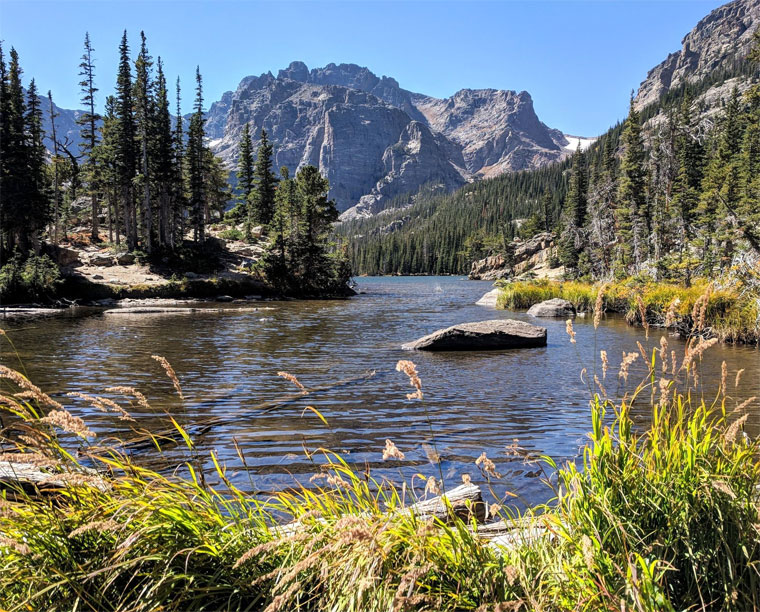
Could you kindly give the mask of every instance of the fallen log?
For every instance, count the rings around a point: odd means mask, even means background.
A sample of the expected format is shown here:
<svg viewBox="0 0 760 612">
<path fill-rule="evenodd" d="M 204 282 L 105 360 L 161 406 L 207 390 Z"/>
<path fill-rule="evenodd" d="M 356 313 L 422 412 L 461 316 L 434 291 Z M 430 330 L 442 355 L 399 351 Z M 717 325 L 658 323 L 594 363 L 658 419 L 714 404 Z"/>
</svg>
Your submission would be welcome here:
<svg viewBox="0 0 760 612">
<path fill-rule="evenodd" d="M 388 517 L 403 515 L 412 515 L 421 520 L 438 519 L 449 524 L 455 516 L 467 521 L 474 519 L 479 522 L 484 521 L 486 512 L 480 488 L 472 484 L 459 486 L 439 496 L 418 502 L 410 506 L 400 508 L 389 513 Z M 289 536 L 303 530 L 305 526 L 300 520 L 274 527 L 275 533 L 281 537 Z M 358 516 L 371 520 L 372 515 L 366 513 Z M 326 520 L 322 518 L 316 518 L 317 522 L 326 524 Z"/>
<path fill-rule="evenodd" d="M 255 307 L 235 308 L 237 307 L 222 308 L 184 307 L 175 307 L 169 306 L 165 307 L 149 306 L 136 306 L 134 307 L 121 307 L 110 309 L 103 311 L 104 315 L 154 314 L 179 314 L 202 313 L 235 312 L 253 312 L 261 309 Z"/>
<path fill-rule="evenodd" d="M 522 544 L 528 544 L 534 541 L 547 536 L 549 532 L 546 526 L 537 524 L 536 520 L 532 519 L 516 519 L 512 520 L 501 520 L 497 522 L 485 525 L 478 526 L 476 535 L 481 538 L 489 541 L 489 545 L 497 547 L 510 549 Z"/>
<path fill-rule="evenodd" d="M 19 460 L 0 460 L 0 490 L 22 491 L 30 495 L 54 491 L 73 485 L 85 485 L 94 487 L 103 491 L 109 489 L 110 485 L 96 470 L 80 467 L 72 471 L 62 471 L 47 467 L 43 467 L 24 461 L 23 453 L 19 453 Z"/>
<path fill-rule="evenodd" d="M 439 496 L 418 502 L 402 511 L 424 520 L 434 518 L 446 522 L 451 520 L 452 514 L 467 521 L 475 518 L 480 524 L 486 519 L 486 508 L 482 498 L 481 489 L 475 484 L 463 484 Z"/>
</svg>

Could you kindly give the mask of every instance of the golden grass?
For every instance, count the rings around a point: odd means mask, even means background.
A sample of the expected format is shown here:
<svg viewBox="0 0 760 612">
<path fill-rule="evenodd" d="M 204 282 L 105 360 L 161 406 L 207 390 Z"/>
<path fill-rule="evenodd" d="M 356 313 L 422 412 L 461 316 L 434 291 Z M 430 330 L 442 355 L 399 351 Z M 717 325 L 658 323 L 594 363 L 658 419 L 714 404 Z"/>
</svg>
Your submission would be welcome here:
<svg viewBox="0 0 760 612">
<path fill-rule="evenodd" d="M 760 298 L 728 288 L 714 289 L 706 280 L 698 281 L 689 287 L 660 282 L 641 282 L 635 278 L 613 283 L 604 283 L 600 301 L 600 285 L 575 281 L 548 281 L 500 282 L 497 306 L 512 310 L 526 309 L 539 302 L 554 298 L 569 300 L 579 312 L 593 312 L 596 326 L 602 311 L 623 313 L 630 324 L 642 325 L 647 329 L 652 324 L 678 329 L 686 334 L 705 331 L 722 341 L 752 343 L 760 342 Z"/>
</svg>

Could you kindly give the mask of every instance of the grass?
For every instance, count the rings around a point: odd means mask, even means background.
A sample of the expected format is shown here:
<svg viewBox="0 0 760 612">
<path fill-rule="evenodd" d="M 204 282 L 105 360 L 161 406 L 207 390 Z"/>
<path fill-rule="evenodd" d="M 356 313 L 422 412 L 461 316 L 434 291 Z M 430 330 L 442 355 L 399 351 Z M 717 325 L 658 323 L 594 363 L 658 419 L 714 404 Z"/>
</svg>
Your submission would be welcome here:
<svg viewBox="0 0 760 612">
<path fill-rule="evenodd" d="M 520 525 L 512 546 L 497 547 L 478 536 L 478 526 L 463 519 L 427 520 L 399 511 L 412 500 L 413 483 L 396 486 L 350 465 L 326 449 L 313 487 L 287 491 L 262 499 L 235 488 L 213 452 L 214 473 L 204 474 L 194 459 L 185 464 L 186 477 L 163 475 L 140 466 L 103 440 L 93 439 L 85 423 L 18 373 L 4 367 L 0 372 L 7 385 L 0 402 L 14 423 L 2 435 L 29 462 L 49 466 L 61 482 L 52 493 L 8 487 L 0 501 L 0 608 L 7 610 L 95 610 L 99 611 L 196 610 L 336 611 L 467 610 L 744 610 L 760 608 L 760 528 L 758 443 L 742 433 L 748 403 L 733 399 L 741 375 L 726 372 L 721 387 L 709 401 L 696 395 L 700 359 L 715 341 L 693 338 L 679 365 L 665 347 L 652 351 L 647 376 L 635 390 L 616 402 L 606 399 L 604 385 L 613 372 L 596 372 L 596 392 L 590 391 L 590 438 L 578 462 L 560 466 L 543 457 L 554 499 L 518 515 L 492 505 L 491 512 Z M 411 362 L 401 362 L 398 369 L 407 374 L 415 390 L 410 401 L 422 401 L 421 383 Z M 635 427 L 630 408 L 649 406 L 651 423 Z M 123 411 L 94 396 L 90 401 L 116 418 L 127 418 Z M 97 466 L 105 475 L 82 473 L 81 461 Z M 161 361 L 181 398 L 181 388 L 168 363 Z M 479 465 L 491 480 L 499 477 L 481 457 Z M 146 401 L 134 389 L 117 388 L 126 397 Z M 192 453 L 196 453 L 191 438 L 173 421 Z M 77 456 L 68 451 L 77 437 L 83 446 Z"/>
<path fill-rule="evenodd" d="M 667 324 L 688 337 L 695 329 L 695 305 L 700 308 L 700 301 L 707 292 L 703 329 L 697 330 L 729 342 L 758 343 L 760 339 L 760 299 L 750 292 L 745 292 L 733 287 L 715 289 L 706 281 L 699 281 L 688 287 L 661 282 L 645 281 L 632 278 L 626 280 L 605 284 L 604 303 L 605 311 L 623 313 L 631 324 L 642 324 L 642 303 L 648 324 L 665 325 L 668 310 L 672 309 L 675 318 Z M 498 284 L 501 290 L 496 305 L 510 310 L 525 309 L 542 301 L 554 298 L 562 298 L 570 301 L 579 312 L 588 312 L 592 310 L 600 285 L 576 281 L 542 281 L 502 282 Z"/>
</svg>

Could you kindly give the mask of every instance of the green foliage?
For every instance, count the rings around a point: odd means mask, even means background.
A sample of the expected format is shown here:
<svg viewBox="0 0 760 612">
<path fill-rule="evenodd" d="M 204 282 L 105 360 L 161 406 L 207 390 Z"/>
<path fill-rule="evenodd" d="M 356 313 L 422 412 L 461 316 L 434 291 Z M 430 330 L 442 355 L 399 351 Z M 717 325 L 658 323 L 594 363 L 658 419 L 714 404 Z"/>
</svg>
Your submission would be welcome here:
<svg viewBox="0 0 760 612">
<path fill-rule="evenodd" d="M 274 212 L 269 228 L 270 240 L 262 267 L 266 278 L 278 289 L 288 294 L 306 295 L 345 294 L 351 274 L 351 269 L 344 251 L 330 242 L 333 223 L 339 218 L 334 202 L 328 199 L 329 184 L 314 166 L 304 166 L 292 180 L 287 168 L 283 167 L 280 172 L 282 178 L 276 191 Z"/>
<path fill-rule="evenodd" d="M 62 282 L 58 266 L 46 255 L 32 255 L 25 259 L 17 252 L 0 270 L 0 299 L 6 302 L 17 302 L 41 300 L 46 301 L 55 296 L 58 285 Z"/>
<path fill-rule="evenodd" d="M 224 230 L 219 233 L 219 237 L 226 240 L 243 240 L 245 236 L 243 232 L 236 228 L 229 228 Z"/>
</svg>

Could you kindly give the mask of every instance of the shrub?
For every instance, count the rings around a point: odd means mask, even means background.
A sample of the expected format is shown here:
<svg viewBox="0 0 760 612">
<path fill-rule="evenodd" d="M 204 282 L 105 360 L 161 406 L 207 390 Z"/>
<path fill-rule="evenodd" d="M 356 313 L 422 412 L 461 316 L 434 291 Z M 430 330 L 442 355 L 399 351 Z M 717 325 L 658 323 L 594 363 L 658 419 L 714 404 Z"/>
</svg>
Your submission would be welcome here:
<svg viewBox="0 0 760 612">
<path fill-rule="evenodd" d="M 18 302 L 28 300 L 44 300 L 53 298 L 61 280 L 59 267 L 46 255 L 31 255 L 25 260 L 17 252 L 11 260 L 0 269 L 0 299 L 6 302 Z"/>
<path fill-rule="evenodd" d="M 236 228 L 231 228 L 223 230 L 219 233 L 219 237 L 226 240 L 244 240 L 244 235 L 242 231 Z"/>
</svg>

